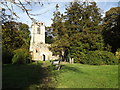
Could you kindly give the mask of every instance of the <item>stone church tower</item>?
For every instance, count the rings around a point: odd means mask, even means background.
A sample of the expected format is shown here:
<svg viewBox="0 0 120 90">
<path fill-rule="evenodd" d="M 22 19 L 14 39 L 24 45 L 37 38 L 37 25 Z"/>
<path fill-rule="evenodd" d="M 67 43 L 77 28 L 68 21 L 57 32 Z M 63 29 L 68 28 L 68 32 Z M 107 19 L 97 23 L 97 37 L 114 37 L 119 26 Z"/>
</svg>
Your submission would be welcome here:
<svg viewBox="0 0 120 90">
<path fill-rule="evenodd" d="M 32 60 L 40 60 L 44 61 L 49 60 L 54 60 L 59 58 L 57 56 L 53 56 L 52 52 L 48 50 L 50 49 L 48 48 L 50 45 L 51 44 L 46 44 L 45 41 L 45 26 L 43 22 L 34 23 L 33 21 L 32 26 L 31 36 L 30 47 L 30 51 L 32 56 Z"/>
</svg>

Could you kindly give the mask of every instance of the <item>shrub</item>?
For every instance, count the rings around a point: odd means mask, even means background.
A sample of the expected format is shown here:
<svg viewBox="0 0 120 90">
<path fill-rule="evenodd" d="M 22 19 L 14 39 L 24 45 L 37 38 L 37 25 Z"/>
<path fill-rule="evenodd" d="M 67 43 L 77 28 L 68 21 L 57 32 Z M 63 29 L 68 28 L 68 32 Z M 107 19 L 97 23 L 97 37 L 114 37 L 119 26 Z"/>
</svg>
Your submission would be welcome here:
<svg viewBox="0 0 120 90">
<path fill-rule="evenodd" d="M 12 64 L 25 64 L 30 62 L 31 58 L 30 54 L 29 54 L 28 50 L 24 49 L 20 48 L 22 49 L 18 49 L 14 51 L 14 55 L 12 59 Z"/>
<path fill-rule="evenodd" d="M 118 48 L 116 52 L 116 56 L 119 60 L 120 58 L 120 48 Z"/>
<path fill-rule="evenodd" d="M 82 60 L 84 64 L 97 65 L 111 65 L 118 64 L 118 59 L 115 57 L 113 53 L 106 51 L 102 51 L 96 50 L 98 51 L 90 51 L 86 54 L 86 58 Z"/>
<path fill-rule="evenodd" d="M 5 64 L 11 63 L 12 58 L 13 56 L 12 52 L 9 52 L 6 48 L 2 47 L 2 63 Z"/>
</svg>

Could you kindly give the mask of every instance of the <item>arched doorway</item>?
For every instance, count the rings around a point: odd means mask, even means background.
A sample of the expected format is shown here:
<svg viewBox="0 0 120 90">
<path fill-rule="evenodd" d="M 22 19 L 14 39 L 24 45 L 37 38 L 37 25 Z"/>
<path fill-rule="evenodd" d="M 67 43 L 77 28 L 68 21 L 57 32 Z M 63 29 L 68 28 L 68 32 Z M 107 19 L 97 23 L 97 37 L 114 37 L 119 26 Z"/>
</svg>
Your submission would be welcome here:
<svg viewBox="0 0 120 90">
<path fill-rule="evenodd" d="M 43 61 L 45 61 L 45 55 L 43 53 Z"/>
</svg>

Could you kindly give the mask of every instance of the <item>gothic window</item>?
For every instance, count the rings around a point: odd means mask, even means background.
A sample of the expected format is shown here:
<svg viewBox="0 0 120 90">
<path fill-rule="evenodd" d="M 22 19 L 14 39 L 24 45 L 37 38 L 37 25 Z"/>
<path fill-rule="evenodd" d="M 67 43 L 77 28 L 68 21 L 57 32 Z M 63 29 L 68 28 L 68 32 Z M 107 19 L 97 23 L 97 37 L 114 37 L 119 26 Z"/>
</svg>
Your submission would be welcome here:
<svg viewBox="0 0 120 90">
<path fill-rule="evenodd" d="M 36 53 L 38 53 L 38 50 L 36 48 Z"/>
<path fill-rule="evenodd" d="M 45 55 L 43 53 L 43 61 L 45 61 Z"/>
<path fill-rule="evenodd" d="M 52 56 L 55 56 L 55 52 L 54 53 L 53 51 Z"/>
<path fill-rule="evenodd" d="M 39 53 L 39 48 L 36 48 L 36 53 Z"/>
<path fill-rule="evenodd" d="M 38 26 L 37 30 L 37 34 L 40 34 L 40 28 Z"/>
<path fill-rule="evenodd" d="M 40 24 L 43 25 L 43 23 Z"/>
</svg>

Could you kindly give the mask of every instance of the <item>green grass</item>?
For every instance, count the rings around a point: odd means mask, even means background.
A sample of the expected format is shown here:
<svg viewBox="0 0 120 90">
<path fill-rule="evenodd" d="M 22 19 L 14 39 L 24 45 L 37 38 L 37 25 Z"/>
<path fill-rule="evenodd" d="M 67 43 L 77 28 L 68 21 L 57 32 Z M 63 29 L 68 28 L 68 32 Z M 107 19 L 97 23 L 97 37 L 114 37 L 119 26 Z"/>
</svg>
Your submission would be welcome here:
<svg viewBox="0 0 120 90">
<path fill-rule="evenodd" d="M 35 62 L 30 64 L 24 65 L 3 65 L 3 75 L 2 80 L 3 78 L 2 83 L 4 84 L 2 84 L 3 86 L 2 87 L 3 89 L 8 88 L 18 88 L 27 89 L 31 89 L 42 88 L 46 87 L 47 88 L 51 87 L 48 82 L 50 82 L 50 75 L 46 68 L 45 67 L 41 67 L 43 66 L 42 63 L 38 63 L 38 64 Z"/>
<path fill-rule="evenodd" d="M 3 82 L 2 80 L 3 89 L 8 88 L 20 88 L 34 90 L 32 89 L 45 88 L 118 88 L 118 65 L 109 65 L 95 66 L 91 65 L 75 64 L 64 64 L 62 65 L 62 69 L 58 71 L 59 70 L 54 70 L 49 61 L 45 61 L 47 62 L 38 62 L 38 64 L 34 62 L 34 63 L 29 64 L 25 65 L 3 65 Z"/>
<path fill-rule="evenodd" d="M 96 66 L 89 65 L 75 64 L 69 64 L 62 66 L 62 69 L 58 72 L 59 71 L 54 72 L 58 74 L 58 76 L 56 78 L 58 82 L 57 88 L 118 88 L 118 66 L 116 65 L 112 65 Z"/>
</svg>

